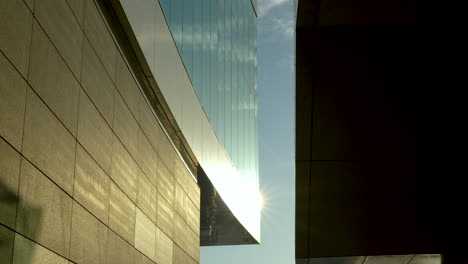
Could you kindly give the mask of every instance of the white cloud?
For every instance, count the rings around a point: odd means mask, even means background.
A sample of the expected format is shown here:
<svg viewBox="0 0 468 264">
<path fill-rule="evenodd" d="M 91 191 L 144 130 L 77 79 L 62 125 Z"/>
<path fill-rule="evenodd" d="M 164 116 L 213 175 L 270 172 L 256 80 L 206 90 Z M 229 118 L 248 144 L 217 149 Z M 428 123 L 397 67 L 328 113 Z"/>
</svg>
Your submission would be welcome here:
<svg viewBox="0 0 468 264">
<path fill-rule="evenodd" d="M 258 3 L 259 11 L 259 15 L 262 16 L 266 15 L 271 9 L 278 6 L 290 1 L 291 0 L 259 0 Z"/>
<path fill-rule="evenodd" d="M 272 21 L 272 28 L 273 30 L 282 34 L 286 37 L 289 38 L 293 37 L 295 28 L 294 22 L 295 21 L 290 18 L 273 18 Z"/>
</svg>

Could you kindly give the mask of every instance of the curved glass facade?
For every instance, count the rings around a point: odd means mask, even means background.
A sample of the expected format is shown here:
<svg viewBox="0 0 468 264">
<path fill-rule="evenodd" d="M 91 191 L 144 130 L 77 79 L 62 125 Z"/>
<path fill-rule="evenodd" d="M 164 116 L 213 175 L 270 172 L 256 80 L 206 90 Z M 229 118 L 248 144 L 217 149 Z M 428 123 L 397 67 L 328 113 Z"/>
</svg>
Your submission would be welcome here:
<svg viewBox="0 0 468 264">
<path fill-rule="evenodd" d="M 171 29 L 173 37 L 201 104 L 219 140 L 239 173 L 243 177 L 258 179 L 258 143 L 257 134 L 256 59 L 256 15 L 251 0 L 159 0 Z"/>
</svg>

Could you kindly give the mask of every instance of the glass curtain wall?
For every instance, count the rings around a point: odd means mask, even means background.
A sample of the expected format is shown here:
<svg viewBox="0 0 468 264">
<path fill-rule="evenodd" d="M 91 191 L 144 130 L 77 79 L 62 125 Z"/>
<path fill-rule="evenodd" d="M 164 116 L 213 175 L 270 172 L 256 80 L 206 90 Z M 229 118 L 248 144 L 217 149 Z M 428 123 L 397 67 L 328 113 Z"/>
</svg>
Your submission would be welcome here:
<svg viewBox="0 0 468 264">
<path fill-rule="evenodd" d="M 254 178 L 258 179 L 258 158 L 256 78 L 256 15 L 250 0 L 159 0 L 171 29 L 175 41 L 193 85 L 206 114 L 231 160 L 241 175 L 250 179 Z"/>
</svg>

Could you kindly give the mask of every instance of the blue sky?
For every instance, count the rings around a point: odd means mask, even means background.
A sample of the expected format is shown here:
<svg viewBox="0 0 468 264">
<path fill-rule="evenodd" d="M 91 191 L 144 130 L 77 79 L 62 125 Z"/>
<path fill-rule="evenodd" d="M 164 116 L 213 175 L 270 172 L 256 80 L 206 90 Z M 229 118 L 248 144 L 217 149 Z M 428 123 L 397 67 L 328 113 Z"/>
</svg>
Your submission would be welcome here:
<svg viewBox="0 0 468 264">
<path fill-rule="evenodd" d="M 265 207 L 262 213 L 262 245 L 202 247 L 201 252 L 201 264 L 295 264 L 294 247 L 294 222 L 295 202 L 294 161 L 294 119 L 294 94 L 295 90 L 294 73 L 294 0 L 257 0 L 259 9 L 258 26 L 258 74 L 259 128 L 260 187 L 265 199 Z"/>
</svg>

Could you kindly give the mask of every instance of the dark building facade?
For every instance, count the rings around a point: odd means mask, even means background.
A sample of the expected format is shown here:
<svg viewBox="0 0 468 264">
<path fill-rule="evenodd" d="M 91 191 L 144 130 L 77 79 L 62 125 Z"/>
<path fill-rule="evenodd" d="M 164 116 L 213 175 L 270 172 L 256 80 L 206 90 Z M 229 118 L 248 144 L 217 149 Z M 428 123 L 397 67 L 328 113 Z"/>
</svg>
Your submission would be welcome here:
<svg viewBox="0 0 468 264">
<path fill-rule="evenodd" d="M 440 263 L 442 254 L 462 253 L 453 238 L 467 232 L 462 222 L 467 218 L 458 213 L 463 203 L 456 183 L 460 183 L 451 171 L 439 162 L 442 157 L 439 148 L 443 140 L 442 126 L 434 123 L 442 118 L 445 105 L 439 99 L 441 87 L 447 87 L 443 58 L 448 45 L 441 32 L 436 4 L 432 1 L 338 1 L 297 1 L 296 81 L 296 263 Z"/>
</svg>

